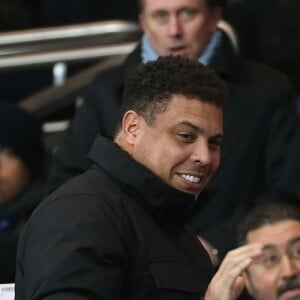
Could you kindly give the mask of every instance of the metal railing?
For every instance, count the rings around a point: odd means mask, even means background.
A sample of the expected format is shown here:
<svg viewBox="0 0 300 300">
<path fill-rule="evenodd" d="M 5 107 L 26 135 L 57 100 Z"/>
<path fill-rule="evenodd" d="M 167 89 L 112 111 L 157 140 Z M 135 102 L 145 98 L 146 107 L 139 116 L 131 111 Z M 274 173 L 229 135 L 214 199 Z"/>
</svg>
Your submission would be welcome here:
<svg viewBox="0 0 300 300">
<path fill-rule="evenodd" d="M 0 34 L 0 71 L 7 69 L 30 67 L 52 64 L 56 62 L 79 62 L 91 60 L 95 60 L 116 55 L 124 55 L 131 51 L 135 45 L 135 43 L 141 35 L 141 30 L 137 23 L 131 21 L 113 20 L 74 25 L 45 28 L 4 33 Z"/>
<path fill-rule="evenodd" d="M 121 63 L 125 58 L 134 48 L 141 35 L 141 29 L 136 23 L 129 21 L 117 20 L 107 21 L 81 24 L 77 25 L 56 27 L 12 32 L 0 34 L 0 71 L 13 70 L 17 72 L 18 69 L 42 67 L 48 65 L 53 68 L 53 75 L 55 78 L 57 63 L 66 65 L 91 61 L 92 66 L 84 69 L 66 79 L 63 85 L 54 86 L 50 83 L 48 88 L 37 92 L 23 99 L 19 103 L 21 106 L 34 113 L 41 119 L 45 119 L 50 115 L 75 103 L 76 93 L 90 82 L 97 74 Z"/>
<path fill-rule="evenodd" d="M 26 109 L 33 112 L 42 119 L 46 118 L 54 112 L 74 103 L 76 99 L 76 93 L 85 86 L 98 74 L 106 70 L 122 63 L 125 58 L 134 48 L 141 35 L 141 31 L 139 27 L 136 23 L 124 21 L 106 21 L 79 25 L 58 27 L 50 29 L 24 31 L 23 33 L 19 33 L 10 37 L 6 34 L 0 34 L 0 70 L 5 68 L 31 66 L 45 64 L 50 64 L 61 61 L 65 62 L 92 59 L 98 62 L 91 67 L 85 69 L 69 78 L 60 86 L 52 86 L 42 91 L 25 98 L 19 104 Z M 238 40 L 234 30 L 226 21 L 221 20 L 217 26 L 226 33 L 230 40 L 235 51 L 238 53 Z M 44 41 L 53 43 L 57 47 L 55 51 L 45 51 Z M 14 54 L 6 55 L 3 49 L 7 49 L 8 44 L 15 51 Z M 74 40 L 78 39 L 76 43 L 81 42 L 80 46 L 74 47 Z M 32 45 L 37 48 L 34 53 L 32 50 Z M 18 50 L 23 49 L 22 53 L 15 54 Z M 63 40 L 65 49 L 60 47 Z M 90 42 L 86 45 L 88 38 L 91 38 Z M 92 44 L 97 41 L 98 45 Z M 27 45 L 31 44 L 31 48 Z"/>
<path fill-rule="evenodd" d="M 128 54 L 135 46 L 137 41 L 141 35 L 141 30 L 138 24 L 132 21 L 116 20 L 106 21 L 72 25 L 11 32 L 0 34 L 0 71 L 7 69 L 30 67 L 52 64 L 56 62 L 79 62 L 99 59 L 111 56 Z M 221 20 L 217 26 L 226 33 L 230 40 L 236 52 L 238 52 L 238 40 L 234 30 L 228 22 Z"/>
<path fill-rule="evenodd" d="M 87 68 L 84 70 L 66 80 L 64 84 L 60 86 L 52 86 L 44 90 L 26 98 L 18 104 L 27 110 L 32 112 L 41 119 L 45 119 L 50 115 L 69 105 L 73 104 L 77 98 L 77 92 L 86 86 L 91 82 L 96 75 L 106 70 L 116 66 L 122 63 L 126 56 L 125 54 L 105 59 L 91 67 Z"/>
</svg>

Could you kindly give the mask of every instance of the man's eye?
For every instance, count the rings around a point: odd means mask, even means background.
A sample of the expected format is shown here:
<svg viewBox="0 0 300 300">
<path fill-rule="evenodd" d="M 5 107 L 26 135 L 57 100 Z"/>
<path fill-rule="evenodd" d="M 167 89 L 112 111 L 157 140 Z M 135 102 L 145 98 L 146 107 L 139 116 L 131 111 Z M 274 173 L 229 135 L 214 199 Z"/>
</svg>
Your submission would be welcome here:
<svg viewBox="0 0 300 300">
<path fill-rule="evenodd" d="M 293 244 L 290 250 L 291 254 L 291 256 L 295 259 L 300 260 L 300 240 L 299 240 L 294 244 Z"/>
<path fill-rule="evenodd" d="M 181 141 L 186 142 L 190 142 L 194 141 L 194 135 L 193 135 L 189 133 L 178 133 L 178 136 Z"/>
<path fill-rule="evenodd" d="M 275 266 L 279 261 L 280 260 L 280 256 L 276 254 L 271 254 L 269 255 L 265 255 L 265 257 L 263 259 L 263 265 L 268 268 Z"/>
<path fill-rule="evenodd" d="M 167 21 L 167 17 L 168 17 L 167 13 L 163 12 L 159 12 L 161 11 L 157 12 L 153 15 L 153 17 L 157 22 L 162 23 L 163 23 Z"/>
<path fill-rule="evenodd" d="M 300 249 L 295 249 L 293 252 L 293 257 L 299 260 L 300 260 Z"/>
<path fill-rule="evenodd" d="M 180 14 L 181 19 L 184 20 L 190 20 L 194 18 L 197 12 L 196 10 L 188 9 L 184 9 L 186 10 L 182 10 Z"/>
<path fill-rule="evenodd" d="M 221 141 L 210 141 L 209 144 L 209 148 L 214 151 L 220 148 L 221 144 Z"/>
</svg>

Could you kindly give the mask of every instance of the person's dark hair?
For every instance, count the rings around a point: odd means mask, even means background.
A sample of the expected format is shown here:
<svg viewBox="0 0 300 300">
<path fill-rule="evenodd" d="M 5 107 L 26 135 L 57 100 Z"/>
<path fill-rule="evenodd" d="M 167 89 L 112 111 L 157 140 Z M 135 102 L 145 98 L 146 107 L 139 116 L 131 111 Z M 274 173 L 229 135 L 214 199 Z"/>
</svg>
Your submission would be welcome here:
<svg viewBox="0 0 300 300">
<path fill-rule="evenodd" d="M 216 74 L 212 69 L 203 65 L 197 61 L 182 57 L 165 57 L 160 57 L 155 61 L 142 64 L 133 71 L 126 81 L 123 97 L 122 105 L 121 103 L 119 124 L 125 112 L 129 110 L 133 110 L 144 117 L 145 120 L 148 125 L 152 125 L 157 114 L 163 112 L 166 108 L 173 95 L 183 95 L 191 99 L 197 99 L 202 102 L 211 103 L 218 107 L 222 107 L 227 98 L 227 91 L 224 82 Z"/>
<path fill-rule="evenodd" d="M 300 208 L 299 204 L 288 203 L 278 202 L 264 202 L 256 205 L 246 216 L 238 225 L 237 232 L 237 240 L 240 246 L 241 245 L 245 244 L 247 235 L 250 231 L 258 229 L 266 225 L 271 225 L 286 220 L 295 220 L 300 221 Z"/>
<path fill-rule="evenodd" d="M 219 6 L 224 9 L 226 4 L 226 0 L 206 0 L 208 5 L 211 9 L 215 8 Z M 139 11 L 141 12 L 143 10 L 144 6 L 144 1 L 146 0 L 137 0 L 138 4 Z"/>
</svg>

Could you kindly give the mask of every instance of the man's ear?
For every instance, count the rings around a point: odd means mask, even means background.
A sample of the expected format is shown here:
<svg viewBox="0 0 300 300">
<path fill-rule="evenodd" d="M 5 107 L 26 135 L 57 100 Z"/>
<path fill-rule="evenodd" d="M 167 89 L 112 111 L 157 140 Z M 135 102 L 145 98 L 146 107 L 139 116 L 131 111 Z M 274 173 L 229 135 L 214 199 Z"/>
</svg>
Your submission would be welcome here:
<svg viewBox="0 0 300 300">
<path fill-rule="evenodd" d="M 135 143 L 137 136 L 138 135 L 141 123 L 141 116 L 134 111 L 130 110 L 124 114 L 122 122 L 123 131 L 127 142 L 128 144 L 132 145 Z"/>
</svg>

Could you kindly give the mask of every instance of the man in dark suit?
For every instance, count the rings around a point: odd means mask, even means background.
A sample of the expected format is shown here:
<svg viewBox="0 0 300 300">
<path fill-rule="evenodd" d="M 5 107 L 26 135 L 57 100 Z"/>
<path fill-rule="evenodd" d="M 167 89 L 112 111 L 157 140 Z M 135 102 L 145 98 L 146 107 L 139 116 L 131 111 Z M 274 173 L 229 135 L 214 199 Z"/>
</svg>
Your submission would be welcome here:
<svg viewBox="0 0 300 300">
<path fill-rule="evenodd" d="M 290 97 L 290 85 L 283 74 L 267 66 L 247 61 L 238 56 L 227 36 L 222 31 L 217 29 L 217 23 L 221 20 L 223 1 L 209 0 L 140 0 L 140 21 L 144 34 L 139 44 L 123 64 L 100 75 L 86 90 L 84 105 L 76 113 L 69 133 L 64 142 L 54 153 L 54 163 L 49 190 L 53 190 L 67 179 L 82 172 L 89 167 L 90 162 L 86 157 L 97 134 L 112 136 L 115 130 L 122 96 L 124 82 L 130 72 L 142 62 L 154 60 L 159 56 L 172 55 L 180 55 L 198 60 L 214 69 L 227 83 L 229 91 L 229 100 L 224 109 L 224 127 L 225 139 L 222 148 L 222 161 L 220 169 L 210 184 L 206 194 L 201 201 L 202 211 L 192 217 L 191 226 L 198 233 L 217 248 L 221 257 L 232 245 L 220 237 L 219 226 L 227 221 L 231 221 L 251 204 L 251 196 L 263 190 L 276 189 L 281 175 L 281 169 L 290 140 L 294 133 L 296 120 L 296 113 Z"/>
</svg>

